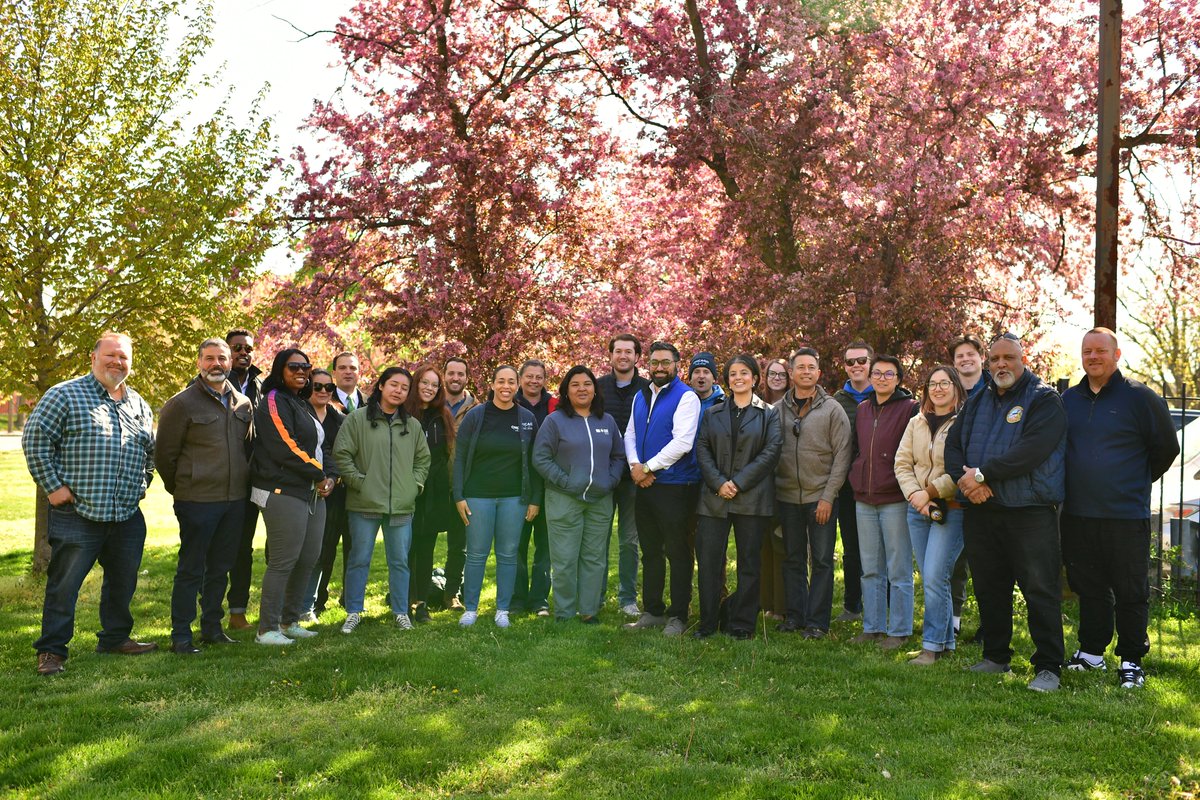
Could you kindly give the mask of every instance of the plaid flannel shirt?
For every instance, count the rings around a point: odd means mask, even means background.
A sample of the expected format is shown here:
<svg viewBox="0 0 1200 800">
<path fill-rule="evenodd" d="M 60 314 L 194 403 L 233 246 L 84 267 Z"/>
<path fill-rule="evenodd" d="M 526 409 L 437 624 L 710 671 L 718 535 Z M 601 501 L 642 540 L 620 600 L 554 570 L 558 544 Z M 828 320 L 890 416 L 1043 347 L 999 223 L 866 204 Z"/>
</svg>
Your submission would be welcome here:
<svg viewBox="0 0 1200 800">
<path fill-rule="evenodd" d="M 29 471 L 42 490 L 49 494 L 66 485 L 76 497 L 75 510 L 81 517 L 98 522 L 123 521 L 135 513 L 153 475 L 153 445 L 152 410 L 143 398 L 126 385 L 125 397 L 120 402 L 112 400 L 105 387 L 89 372 L 81 377 L 63 382 L 49 389 L 35 407 L 24 428 L 22 444 Z"/>
</svg>

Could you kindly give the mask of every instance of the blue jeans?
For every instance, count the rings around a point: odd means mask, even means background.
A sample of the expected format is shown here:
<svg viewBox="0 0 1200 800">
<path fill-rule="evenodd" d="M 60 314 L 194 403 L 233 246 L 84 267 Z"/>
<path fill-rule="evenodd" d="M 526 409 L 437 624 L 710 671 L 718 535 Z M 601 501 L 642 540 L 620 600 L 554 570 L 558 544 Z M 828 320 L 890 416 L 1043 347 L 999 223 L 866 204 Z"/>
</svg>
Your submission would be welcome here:
<svg viewBox="0 0 1200 800">
<path fill-rule="evenodd" d="M 958 558 L 963 549 L 963 509 L 947 508 L 945 524 L 937 524 L 910 507 L 907 513 L 908 526 L 914 555 L 922 579 L 924 600 L 924 612 L 922 639 L 924 649 L 936 652 L 955 649 L 951 579 Z"/>
<path fill-rule="evenodd" d="M 617 598 L 619 606 L 623 607 L 637 602 L 637 583 L 639 560 L 639 542 L 634 509 L 636 497 L 636 484 L 626 477 L 619 482 L 613 493 L 613 512 L 617 523 L 618 553 L 618 587 Z M 605 574 L 608 574 L 608 547 L 605 549 Z M 608 528 L 612 529 L 612 519 Z"/>
<path fill-rule="evenodd" d="M 518 497 L 498 498 L 464 498 L 471 513 L 466 529 L 467 551 L 463 589 L 463 601 L 467 611 L 477 612 L 481 593 L 487 559 L 494 542 L 496 555 L 496 611 L 508 611 L 516 578 L 518 549 L 527 507 Z"/>
<path fill-rule="evenodd" d="M 863 576 L 863 633 L 885 633 L 890 637 L 909 637 L 913 632 L 914 597 L 912 550 L 907 522 L 907 503 L 903 502 L 875 505 L 859 502 L 855 505 Z"/>
<path fill-rule="evenodd" d="M 174 501 L 174 511 L 180 526 L 180 544 L 171 600 L 172 641 L 189 643 L 192 639 L 192 623 L 196 616 L 197 594 L 200 599 L 202 636 L 214 637 L 222 633 L 223 601 L 229 572 L 233 567 L 241 534 L 246 501 L 240 499 L 226 502 L 206 502 Z"/>
<path fill-rule="evenodd" d="M 363 613 L 366 586 L 377 533 L 382 526 L 388 572 L 390 605 L 393 614 L 408 614 L 409 570 L 407 558 L 412 536 L 412 515 L 367 515 L 360 512 L 348 511 L 348 518 L 351 547 L 345 578 L 346 609 L 348 613 Z"/>
<path fill-rule="evenodd" d="M 146 535 L 146 524 L 140 510 L 126 520 L 117 522 L 97 522 L 78 516 L 72 504 L 62 508 L 50 506 L 48 528 L 51 558 L 47 574 L 41 637 L 33 644 L 38 653 L 47 652 L 67 658 L 67 645 L 73 636 L 76 604 L 81 586 L 92 567 L 98 560 L 103 571 L 99 610 L 101 630 L 98 634 L 98 645 L 103 648 L 115 647 L 129 638 L 133 625 L 130 604 L 136 588 Z"/>
</svg>

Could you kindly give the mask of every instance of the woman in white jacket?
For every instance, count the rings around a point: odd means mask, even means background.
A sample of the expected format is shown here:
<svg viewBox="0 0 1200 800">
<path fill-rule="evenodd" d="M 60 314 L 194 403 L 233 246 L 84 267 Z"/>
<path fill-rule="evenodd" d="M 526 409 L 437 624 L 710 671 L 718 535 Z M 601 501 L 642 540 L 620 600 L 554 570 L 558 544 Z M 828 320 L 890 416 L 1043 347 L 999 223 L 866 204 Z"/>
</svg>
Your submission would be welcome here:
<svg viewBox="0 0 1200 800">
<path fill-rule="evenodd" d="M 930 665 L 955 648 L 954 626 L 950 582 L 955 563 L 963 547 L 963 510 L 955 501 L 956 484 L 945 471 L 943 456 L 946 437 L 966 396 L 956 372 L 951 366 L 937 365 L 925 381 L 921 413 L 909 420 L 895 457 L 895 475 L 909 504 L 908 523 L 911 543 L 922 580 L 924 600 L 921 653 L 909 662 L 916 665 Z"/>
</svg>

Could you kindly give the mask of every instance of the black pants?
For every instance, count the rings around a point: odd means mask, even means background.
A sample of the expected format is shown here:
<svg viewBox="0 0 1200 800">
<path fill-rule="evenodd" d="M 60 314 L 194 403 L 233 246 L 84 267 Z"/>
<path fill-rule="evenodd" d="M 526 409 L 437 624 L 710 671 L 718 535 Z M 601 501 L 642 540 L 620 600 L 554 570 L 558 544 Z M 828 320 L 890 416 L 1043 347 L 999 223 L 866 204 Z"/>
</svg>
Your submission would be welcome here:
<svg viewBox="0 0 1200 800">
<path fill-rule="evenodd" d="M 245 502 L 240 499 L 226 502 L 200 502 L 174 501 L 174 511 L 180 526 L 180 545 L 171 601 L 172 640 L 179 643 L 192 641 L 192 624 L 196 616 L 197 595 L 200 603 L 202 635 L 211 637 L 222 633 L 223 601 L 228 573 L 233 562 L 237 543 L 241 533 Z"/>
<path fill-rule="evenodd" d="M 1061 559 L 1056 512 L 1052 507 L 994 508 L 971 506 L 964 511 L 964 537 L 984 634 L 983 656 L 993 662 L 1008 664 L 1013 654 L 1011 647 L 1014 584 L 1020 587 L 1026 603 L 1029 631 L 1036 648 L 1031 660 L 1036 671 L 1046 670 L 1060 675 L 1064 657 L 1060 579 Z"/>
<path fill-rule="evenodd" d="M 966 586 L 969 574 L 968 569 L 968 562 L 965 550 L 957 558 L 951 577 L 951 592 L 953 615 L 961 617 L 966 598 Z"/>
<path fill-rule="evenodd" d="M 693 553 L 688 541 L 689 531 L 693 528 L 700 488 L 699 484 L 663 484 L 657 482 L 648 487 L 637 489 L 635 512 L 643 564 L 643 610 L 651 615 L 675 617 L 686 622 L 689 612 L 693 570 Z M 663 596 L 666 580 L 666 565 L 669 561 L 671 569 L 669 607 L 664 606 Z"/>
<path fill-rule="evenodd" d="M 522 608 L 533 611 L 548 607 L 551 584 L 548 530 L 544 506 L 533 521 L 524 522 L 518 548 L 517 566 L 515 582 L 510 608 L 518 610 Z M 533 545 L 533 562 L 531 567 L 529 561 L 529 552 L 531 541 Z"/>
<path fill-rule="evenodd" d="M 1070 587 L 1079 595 L 1080 617 L 1078 634 L 1080 650 L 1093 655 L 1102 655 L 1112 640 L 1115 628 L 1117 638 L 1116 655 L 1123 660 L 1139 664 L 1148 649 L 1150 523 L 1148 519 L 1104 519 L 1062 515 L 1062 550 Z"/>
<path fill-rule="evenodd" d="M 829 631 L 831 617 L 834 575 L 833 562 L 836 532 L 835 528 L 840 500 L 835 500 L 829 521 L 821 525 L 815 521 L 816 503 L 796 504 L 779 501 L 778 506 L 786 554 L 783 564 L 783 577 L 787 601 L 786 613 L 788 621 L 798 626 Z M 812 557 L 811 583 L 808 564 L 810 552 Z"/>
<path fill-rule="evenodd" d="M 726 566 L 729 532 L 732 524 L 735 540 L 737 581 L 735 593 L 729 599 L 728 629 L 732 632 L 743 631 L 753 633 L 757 621 L 761 575 L 761 550 L 764 537 L 770 529 L 772 517 L 730 514 L 725 518 L 699 516 L 696 537 L 696 557 L 698 569 L 698 596 L 700 611 L 700 630 L 709 633 L 717 630 L 726 577 Z"/>
<path fill-rule="evenodd" d="M 839 493 L 837 507 L 837 522 L 843 547 L 842 570 L 844 589 L 843 608 L 848 611 L 859 613 L 863 612 L 862 587 L 862 571 L 859 547 L 856 508 L 853 489 L 848 480 L 843 485 Z"/>
<path fill-rule="evenodd" d="M 227 601 L 230 613 L 245 613 L 247 609 L 252 579 L 253 551 L 253 541 L 257 527 L 260 508 L 247 499 L 245 503 L 242 525 L 233 567 L 229 573 L 229 589 L 227 595 Z"/>
<path fill-rule="evenodd" d="M 348 527 L 348 518 L 345 505 L 346 495 L 345 487 L 339 485 L 326 499 L 326 517 L 321 550 L 317 566 L 321 572 L 314 603 L 314 611 L 319 614 L 326 609 L 329 596 L 329 585 L 340 543 L 342 555 L 341 583 L 344 594 L 346 566 L 349 560 L 351 542 Z"/>
<path fill-rule="evenodd" d="M 408 556 L 408 563 L 410 575 L 409 586 L 409 605 L 418 605 L 427 601 L 430 588 L 433 569 L 434 553 L 440 529 L 445 523 L 426 512 L 423 504 L 418 502 L 413 521 L 412 536 Z M 446 602 L 454 595 L 449 590 L 450 573 L 447 567 L 446 576 L 447 584 L 445 598 Z M 462 564 L 460 563 L 458 575 L 460 585 L 462 576 Z M 458 587 L 457 583 L 454 590 L 456 594 Z"/>
</svg>

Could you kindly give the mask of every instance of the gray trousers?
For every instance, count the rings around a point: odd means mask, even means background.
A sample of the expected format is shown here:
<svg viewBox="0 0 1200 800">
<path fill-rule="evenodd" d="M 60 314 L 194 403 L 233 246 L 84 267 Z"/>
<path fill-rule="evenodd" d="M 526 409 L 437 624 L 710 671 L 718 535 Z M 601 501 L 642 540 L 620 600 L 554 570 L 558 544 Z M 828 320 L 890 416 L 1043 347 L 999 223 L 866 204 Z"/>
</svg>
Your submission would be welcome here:
<svg viewBox="0 0 1200 800">
<path fill-rule="evenodd" d="M 260 605 L 259 631 L 264 632 L 288 626 L 297 621 L 310 605 L 311 597 L 307 590 L 312 569 L 320 554 L 326 514 L 325 499 L 318 497 L 314 503 L 282 494 L 271 494 L 262 512 L 270 557 L 262 582 Z"/>
<path fill-rule="evenodd" d="M 612 495 L 588 503 L 547 485 L 545 495 L 555 616 L 560 619 L 570 619 L 578 613 L 587 616 L 594 616 L 599 612 L 607 577 L 607 549 L 612 517 Z"/>
</svg>

